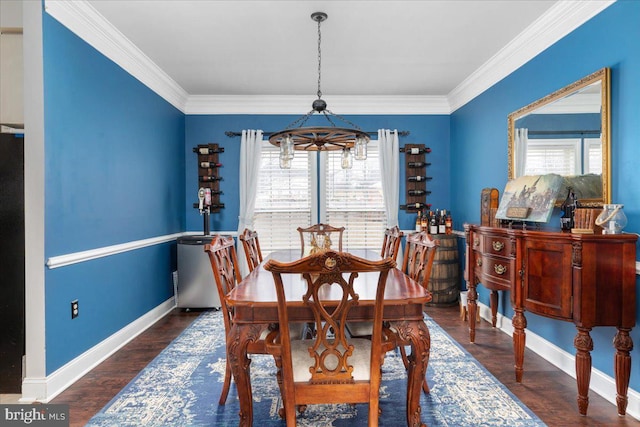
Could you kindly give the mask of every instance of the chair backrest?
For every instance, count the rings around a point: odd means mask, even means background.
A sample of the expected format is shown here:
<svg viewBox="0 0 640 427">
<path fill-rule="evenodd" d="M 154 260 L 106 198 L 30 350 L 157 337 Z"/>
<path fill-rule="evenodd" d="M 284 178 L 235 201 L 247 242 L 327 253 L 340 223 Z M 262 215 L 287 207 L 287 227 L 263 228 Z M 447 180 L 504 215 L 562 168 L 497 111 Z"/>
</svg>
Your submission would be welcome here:
<svg viewBox="0 0 640 427">
<path fill-rule="evenodd" d="M 421 284 L 427 290 L 430 278 L 432 267 L 439 241 L 434 239 L 425 230 L 407 235 L 406 240 L 406 246 L 403 263 L 402 271 L 406 273 L 409 277 Z"/>
<path fill-rule="evenodd" d="M 245 229 L 239 238 L 242 243 L 250 272 L 254 270 L 263 260 L 263 257 L 261 251 L 257 232 Z"/>
<path fill-rule="evenodd" d="M 232 313 L 226 302 L 226 296 L 241 280 L 233 236 L 227 236 L 215 235 L 211 243 L 204 246 L 204 251 L 208 254 L 210 261 L 221 305 L 221 310 L 224 314 L 225 331 L 230 331 L 232 317 Z"/>
<path fill-rule="evenodd" d="M 336 227 L 326 224 L 319 223 L 306 228 L 298 227 L 297 229 L 299 233 L 301 242 L 301 253 L 303 256 L 316 253 L 316 252 L 333 249 L 335 246 L 331 236 L 337 236 L 338 251 L 342 253 L 342 243 L 345 227 Z M 305 253 L 305 246 L 310 247 L 309 254 Z"/>
<path fill-rule="evenodd" d="M 345 395 L 338 390 L 340 385 L 353 386 L 355 382 L 364 381 L 371 390 L 372 396 L 377 402 L 380 377 L 380 367 L 382 360 L 382 320 L 384 291 L 389 270 L 394 267 L 394 262 L 388 258 L 377 261 L 370 261 L 347 253 L 332 251 L 324 251 L 290 263 L 281 263 L 271 258 L 263 267 L 272 272 L 277 293 L 283 381 L 296 389 L 294 399 L 298 405 L 305 399 L 305 392 L 312 394 L 309 388 L 318 385 L 332 384 L 336 389 L 322 397 L 316 396 L 310 399 L 319 399 L 323 401 L 307 403 L 337 403 L 342 400 L 355 403 L 353 389 Z M 359 295 L 354 292 L 354 281 L 359 273 L 379 272 L 373 321 L 374 327 L 370 344 L 371 352 L 370 359 L 365 360 L 365 378 L 361 378 L 362 368 L 354 370 L 356 352 L 352 355 L 355 341 L 369 341 L 365 339 L 351 338 L 346 331 L 346 320 L 350 309 L 359 304 Z M 314 313 L 316 335 L 313 339 L 294 342 L 296 346 L 302 345 L 307 357 L 292 362 L 291 350 L 292 342 L 289 338 L 288 324 L 287 297 L 282 276 L 289 273 L 299 280 L 301 274 L 307 288 L 301 301 Z"/>
<path fill-rule="evenodd" d="M 404 234 L 399 228 L 398 226 L 394 226 L 385 230 L 383 243 L 381 253 L 381 258 L 391 258 L 396 262 L 399 251 L 401 240 Z"/>
</svg>

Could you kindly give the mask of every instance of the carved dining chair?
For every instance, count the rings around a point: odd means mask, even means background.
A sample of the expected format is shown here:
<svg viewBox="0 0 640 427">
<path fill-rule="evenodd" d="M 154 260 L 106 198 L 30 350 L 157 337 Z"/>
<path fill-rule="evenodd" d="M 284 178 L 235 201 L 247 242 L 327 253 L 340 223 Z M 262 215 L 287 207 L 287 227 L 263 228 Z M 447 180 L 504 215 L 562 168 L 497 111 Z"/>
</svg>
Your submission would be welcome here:
<svg viewBox="0 0 640 427">
<path fill-rule="evenodd" d="M 299 233 L 301 242 L 301 255 L 303 256 L 316 253 L 317 252 L 335 248 L 334 240 L 337 239 L 338 252 L 342 252 L 342 244 L 345 227 L 336 227 L 326 224 L 319 223 L 306 228 L 300 227 L 296 228 Z M 309 247 L 308 254 L 305 250 L 305 246 Z"/>
<path fill-rule="evenodd" d="M 407 235 L 402 270 L 412 279 L 428 290 L 432 268 L 439 242 L 438 240 L 433 239 L 429 233 L 425 231 L 421 231 Z M 402 342 L 401 336 L 398 336 L 399 348 L 405 367 L 408 367 L 409 362 L 405 350 L 405 346 L 410 344 L 407 342 Z M 429 390 L 425 371 L 425 378 L 423 382 L 423 389 L 427 394 Z"/>
<path fill-rule="evenodd" d="M 385 230 L 383 243 L 381 253 L 381 258 L 392 258 L 395 262 L 398 256 L 401 242 L 404 233 L 400 230 L 398 226 L 394 226 Z"/>
<path fill-rule="evenodd" d="M 216 286 L 221 305 L 221 310 L 224 322 L 225 334 L 225 338 L 228 339 L 230 330 L 233 320 L 233 311 L 231 306 L 227 305 L 227 295 L 241 280 L 233 237 L 217 235 L 212 239 L 211 243 L 204 246 L 204 250 L 209 257 Z M 230 387 L 232 375 L 231 369 L 227 355 L 224 381 L 219 402 L 220 405 L 224 405 L 226 401 Z M 258 340 L 249 343 L 249 347 L 246 353 L 257 354 L 266 354 L 265 339 L 269 331 L 265 330 L 262 335 Z"/>
<path fill-rule="evenodd" d="M 425 230 L 421 232 L 413 233 L 407 236 L 406 246 L 402 269 L 409 277 L 417 282 L 426 289 L 428 290 L 429 280 L 435 255 L 439 241 L 433 239 Z M 350 334 L 355 337 L 371 337 L 372 324 L 369 322 L 348 322 L 347 327 Z M 392 333 L 397 334 L 395 338 L 398 344 L 398 348 L 406 369 L 409 365 L 409 361 L 404 347 L 411 344 L 402 339 L 401 334 L 392 324 L 389 329 Z M 428 384 L 426 378 L 423 382 L 423 389 L 427 394 L 429 391 Z"/>
<path fill-rule="evenodd" d="M 391 258 L 396 262 L 398 255 L 403 233 L 398 226 L 394 226 L 385 230 L 383 243 L 381 253 L 381 258 Z M 370 337 L 371 335 L 372 326 L 371 322 L 347 322 L 347 328 L 350 334 L 355 337 Z"/>
<path fill-rule="evenodd" d="M 257 232 L 246 228 L 240 236 L 239 234 L 239 238 L 242 243 L 244 250 L 247 262 L 249 268 L 249 272 L 253 271 L 263 260 L 263 257 L 261 251 Z"/>
<path fill-rule="evenodd" d="M 395 349 L 395 342 L 389 340 L 389 334 L 383 334 L 383 299 L 388 272 L 395 266 L 390 258 L 372 262 L 347 253 L 340 253 L 331 250 L 317 253 L 290 263 L 282 263 L 269 259 L 264 268 L 273 274 L 277 297 L 280 334 L 271 336 L 267 343 L 267 349 L 274 357 L 278 370 L 277 374 L 283 400 L 285 420 L 288 427 L 296 425 L 296 406 L 312 404 L 359 403 L 369 403 L 369 426 L 377 426 L 379 411 L 379 391 L 381 379 L 381 366 L 385 352 Z M 355 293 L 353 285 L 358 273 L 378 273 L 376 297 L 373 315 L 373 329 L 371 339 L 352 338 L 347 334 L 344 321 L 350 310 L 359 304 L 359 295 Z M 302 304 L 310 309 L 314 315 L 317 334 L 311 339 L 292 341 L 288 338 L 288 303 Z M 299 283 L 306 291 L 300 301 L 288 301 L 283 275 L 293 275 L 295 280 L 300 280 L 300 274 L 306 284 Z"/>
</svg>

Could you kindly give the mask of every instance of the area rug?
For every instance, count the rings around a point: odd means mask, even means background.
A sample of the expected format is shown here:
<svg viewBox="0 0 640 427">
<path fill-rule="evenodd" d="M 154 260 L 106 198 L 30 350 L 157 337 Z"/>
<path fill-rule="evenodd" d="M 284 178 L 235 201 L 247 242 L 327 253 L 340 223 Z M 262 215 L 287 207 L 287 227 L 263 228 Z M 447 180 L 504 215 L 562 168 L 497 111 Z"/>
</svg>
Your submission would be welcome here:
<svg viewBox="0 0 640 427">
<path fill-rule="evenodd" d="M 225 347 L 222 318 L 219 312 L 209 310 L 201 315 L 97 414 L 86 425 L 98 427 L 115 426 L 122 427 L 229 426 L 238 425 L 239 404 L 233 383 L 225 406 L 218 405 L 225 369 Z M 474 426 L 536 427 L 546 425 L 430 318 L 425 317 L 431 336 L 431 353 L 428 375 L 431 392 L 421 396 L 422 420 L 429 426 L 446 426 L 457 427 Z M 254 407 L 254 426 L 284 426 L 285 422 L 278 417 L 278 410 L 282 405 L 275 377 L 275 366 L 271 356 L 253 355 L 251 372 Z M 406 400 L 406 373 L 399 354 L 388 353 L 384 362 L 380 399 L 381 415 L 379 419 L 380 426 L 406 426 L 405 410 Z M 367 405 L 309 405 L 306 411 L 298 416 L 298 425 L 312 427 L 367 426 Z"/>
</svg>

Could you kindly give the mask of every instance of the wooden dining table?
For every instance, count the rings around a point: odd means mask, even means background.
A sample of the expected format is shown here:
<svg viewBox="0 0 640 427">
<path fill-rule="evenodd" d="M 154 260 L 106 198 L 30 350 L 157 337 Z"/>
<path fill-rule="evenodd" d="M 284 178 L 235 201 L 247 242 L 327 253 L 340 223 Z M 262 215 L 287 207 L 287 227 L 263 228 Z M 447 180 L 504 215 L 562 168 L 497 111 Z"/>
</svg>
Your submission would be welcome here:
<svg viewBox="0 0 640 427">
<path fill-rule="evenodd" d="M 287 262 L 301 258 L 300 250 L 285 250 L 272 253 L 228 294 L 228 305 L 234 309 L 233 321 L 227 341 L 227 353 L 236 385 L 240 405 L 239 426 L 252 426 L 253 412 L 250 367 L 250 356 L 247 351 L 248 345 L 258 340 L 264 330 L 278 324 L 278 303 L 272 274 L 264 269 L 263 264 L 269 259 Z M 412 350 L 407 375 L 407 400 L 406 409 L 407 425 L 411 427 L 425 426 L 421 420 L 420 396 L 430 353 L 430 334 L 423 317 L 423 305 L 431 300 L 431 293 L 396 267 L 389 272 L 385 291 L 383 320 L 391 323 L 402 340 L 410 344 Z M 350 310 L 349 322 L 372 321 L 374 308 L 378 273 L 361 273 L 354 283 L 354 290 L 359 296 L 359 304 Z M 307 288 L 300 275 L 284 275 L 283 279 L 288 302 L 289 320 L 293 322 L 314 322 L 312 312 L 302 302 L 302 296 Z M 378 251 L 366 250 L 349 250 L 353 255 L 372 260 L 381 259 Z"/>
</svg>

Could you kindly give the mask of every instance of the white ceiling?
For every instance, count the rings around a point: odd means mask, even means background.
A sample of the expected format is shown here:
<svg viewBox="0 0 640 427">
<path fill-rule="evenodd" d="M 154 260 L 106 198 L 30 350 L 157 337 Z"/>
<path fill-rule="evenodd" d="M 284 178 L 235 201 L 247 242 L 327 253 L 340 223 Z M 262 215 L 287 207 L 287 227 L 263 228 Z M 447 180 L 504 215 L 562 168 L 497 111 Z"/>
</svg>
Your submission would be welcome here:
<svg viewBox="0 0 640 427">
<path fill-rule="evenodd" d="M 324 11 L 329 17 L 322 25 L 322 93 L 329 95 L 446 95 L 554 4 L 556 0 L 411 1 L 155 1 L 89 0 L 90 4 L 186 91 L 192 95 L 315 95 L 317 88 L 317 24 L 310 18 L 311 12 Z"/>
<path fill-rule="evenodd" d="M 305 98 L 303 109 L 287 98 L 288 109 L 304 113 L 316 95 L 318 80 L 317 24 L 310 18 L 311 13 L 321 11 L 329 14 L 322 26 L 322 94 L 332 108 L 332 99 L 365 99 L 393 97 L 398 104 L 415 102 L 416 111 L 435 98 L 439 103 L 434 110 L 449 112 L 462 105 L 608 5 L 612 0 L 431 0 L 396 1 L 320 0 L 237 0 L 229 1 L 207 0 L 45 0 L 45 10 L 186 113 L 243 112 L 239 99 L 257 112 L 283 113 L 271 101 L 279 97 Z M 354 112 L 349 103 L 342 103 L 340 113 Z"/>
</svg>

